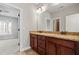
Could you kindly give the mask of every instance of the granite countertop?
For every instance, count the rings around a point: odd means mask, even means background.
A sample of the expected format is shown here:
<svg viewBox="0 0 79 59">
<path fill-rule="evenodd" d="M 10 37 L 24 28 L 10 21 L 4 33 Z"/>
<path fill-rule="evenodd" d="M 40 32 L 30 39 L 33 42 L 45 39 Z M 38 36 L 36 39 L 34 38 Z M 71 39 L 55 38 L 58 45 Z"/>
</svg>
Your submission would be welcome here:
<svg viewBox="0 0 79 59">
<path fill-rule="evenodd" d="M 32 34 L 41 35 L 50 37 L 54 37 L 63 39 L 75 41 L 79 41 L 79 36 L 75 35 L 70 35 L 58 34 L 49 33 L 45 33 L 41 32 L 43 33 L 37 32 L 29 32 Z"/>
</svg>

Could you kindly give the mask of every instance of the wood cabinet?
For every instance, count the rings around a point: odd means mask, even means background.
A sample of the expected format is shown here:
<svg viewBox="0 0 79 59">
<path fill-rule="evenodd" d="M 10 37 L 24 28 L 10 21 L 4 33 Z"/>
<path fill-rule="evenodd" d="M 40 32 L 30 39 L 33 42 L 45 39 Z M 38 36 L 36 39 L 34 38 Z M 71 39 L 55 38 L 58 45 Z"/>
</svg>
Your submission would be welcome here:
<svg viewBox="0 0 79 59">
<path fill-rule="evenodd" d="M 36 52 L 37 50 L 37 38 L 38 40 L 37 35 L 32 35 L 34 34 L 31 35 L 30 33 L 30 44 L 31 48 L 35 50 Z"/>
<path fill-rule="evenodd" d="M 75 51 L 75 42 L 68 40 L 66 40 L 60 39 L 61 42 L 60 43 L 58 39 L 57 42 L 57 54 L 60 55 L 75 55 L 76 54 Z M 58 44 L 58 42 L 59 42 L 59 43 Z"/>
<path fill-rule="evenodd" d="M 57 55 L 75 55 L 74 49 L 66 47 L 67 46 L 57 45 Z"/>
<path fill-rule="evenodd" d="M 50 37 L 41 35 L 37 35 L 31 34 L 30 37 L 30 44 L 32 48 L 33 49 L 39 53 L 39 54 L 44 55 L 79 55 L 79 42 L 73 41 L 66 39 L 62 39 L 54 37 Z"/>
<path fill-rule="evenodd" d="M 46 39 L 45 41 L 45 36 L 38 35 L 38 53 L 44 55 L 45 55 L 45 45 L 46 41 L 45 43 Z"/>
<path fill-rule="evenodd" d="M 53 55 L 53 54 L 56 55 L 57 54 L 57 55 L 72 55 L 75 54 L 75 46 L 74 46 L 75 42 L 72 41 L 69 41 L 69 40 L 64 40 L 59 38 L 54 38 L 54 37 L 48 37 L 46 41 L 46 46 L 47 48 L 46 48 L 46 51 L 48 51 L 47 54 L 49 54 L 49 53 Z M 50 44 L 48 45 L 48 44 Z M 49 50 L 49 51 L 48 50 Z"/>
<path fill-rule="evenodd" d="M 38 48 L 38 53 L 41 55 L 45 55 L 45 50 L 43 48 L 39 47 Z"/>
<path fill-rule="evenodd" d="M 79 42 L 77 42 L 75 43 L 76 49 L 76 55 L 79 55 Z"/>
<path fill-rule="evenodd" d="M 49 41 L 46 41 L 46 54 L 49 55 L 56 55 L 56 44 Z"/>
</svg>

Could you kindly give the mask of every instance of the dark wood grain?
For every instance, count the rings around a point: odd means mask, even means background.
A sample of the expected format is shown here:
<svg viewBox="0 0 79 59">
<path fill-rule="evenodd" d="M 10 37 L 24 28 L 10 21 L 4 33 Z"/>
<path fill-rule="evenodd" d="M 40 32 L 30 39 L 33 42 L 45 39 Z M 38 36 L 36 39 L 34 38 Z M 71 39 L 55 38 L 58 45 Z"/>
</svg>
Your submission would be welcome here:
<svg viewBox="0 0 79 59">
<path fill-rule="evenodd" d="M 39 35 L 30 34 L 30 44 L 31 48 L 38 52 L 39 54 L 43 55 L 47 54 L 45 55 L 79 55 L 79 42 L 73 41 L 67 39 L 63 39 L 59 38 L 51 37 Z"/>
<path fill-rule="evenodd" d="M 38 53 L 41 55 L 45 55 L 45 50 L 43 48 L 39 47 L 38 48 Z"/>
<path fill-rule="evenodd" d="M 38 40 L 37 35 L 31 35 L 30 33 L 30 45 L 32 48 L 33 49 L 36 51 L 37 51 L 37 38 Z"/>
<path fill-rule="evenodd" d="M 49 41 L 46 41 L 46 54 L 49 55 L 56 55 L 56 45 L 53 43 Z"/>
</svg>

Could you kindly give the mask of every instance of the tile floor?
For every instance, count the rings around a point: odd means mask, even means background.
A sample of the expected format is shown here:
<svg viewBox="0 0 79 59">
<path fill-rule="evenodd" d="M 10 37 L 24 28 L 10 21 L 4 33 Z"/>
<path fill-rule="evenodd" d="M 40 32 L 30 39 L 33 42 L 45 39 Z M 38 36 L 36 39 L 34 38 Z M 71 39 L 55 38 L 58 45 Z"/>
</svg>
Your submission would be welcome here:
<svg viewBox="0 0 79 59">
<path fill-rule="evenodd" d="M 23 52 L 18 52 L 17 55 L 40 55 L 33 50 L 31 49 L 28 50 L 22 51 Z"/>
</svg>

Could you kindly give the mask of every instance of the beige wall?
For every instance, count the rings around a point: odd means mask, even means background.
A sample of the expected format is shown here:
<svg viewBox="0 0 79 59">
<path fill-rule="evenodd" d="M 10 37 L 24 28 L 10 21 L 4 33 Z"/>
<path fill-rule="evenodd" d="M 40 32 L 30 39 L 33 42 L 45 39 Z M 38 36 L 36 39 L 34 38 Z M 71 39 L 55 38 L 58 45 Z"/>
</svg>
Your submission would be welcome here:
<svg viewBox="0 0 79 59">
<path fill-rule="evenodd" d="M 36 24 L 34 18 L 33 8 L 34 8 L 33 4 L 30 4 L 26 3 L 28 4 L 22 3 L 18 3 L 14 4 L 11 5 L 15 5 L 17 7 L 21 8 L 22 10 L 21 17 L 22 15 L 20 22 L 20 42 L 21 46 L 20 44 L 20 50 L 24 50 L 29 48 L 30 46 L 30 40 L 29 31 L 32 31 L 36 29 Z"/>
</svg>

